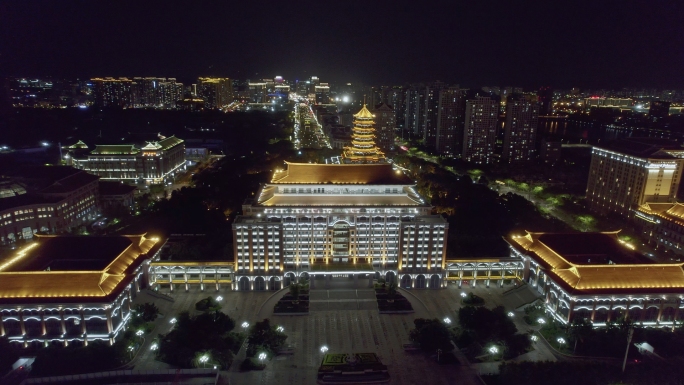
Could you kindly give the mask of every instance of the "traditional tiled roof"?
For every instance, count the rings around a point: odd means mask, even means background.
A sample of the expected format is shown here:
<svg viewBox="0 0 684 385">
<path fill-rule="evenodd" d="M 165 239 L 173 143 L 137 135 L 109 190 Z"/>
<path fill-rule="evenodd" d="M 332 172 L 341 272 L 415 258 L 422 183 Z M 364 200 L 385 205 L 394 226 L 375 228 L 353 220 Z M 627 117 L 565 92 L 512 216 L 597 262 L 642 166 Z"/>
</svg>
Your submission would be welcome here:
<svg viewBox="0 0 684 385">
<path fill-rule="evenodd" d="M 141 151 L 133 145 L 128 144 L 126 145 L 96 145 L 96 148 L 90 154 L 97 155 L 132 155 L 136 154 Z"/>
<path fill-rule="evenodd" d="M 288 163 L 287 169 L 274 174 L 271 183 L 276 184 L 367 184 L 374 185 L 412 185 L 416 183 L 409 178 L 400 171 L 393 170 L 392 165 L 387 163 L 369 164 L 319 164 L 297 163 Z"/>
<path fill-rule="evenodd" d="M 21 249 L 7 260 L 0 263 L 4 267 L 0 273 L 0 303 L 67 302 L 83 301 L 83 299 L 108 301 L 119 293 L 122 288 L 134 278 L 132 274 L 138 266 L 161 246 L 158 238 L 148 238 L 143 235 L 103 237 L 43 236 L 37 235 L 37 240 Z M 72 268 L 59 271 L 32 271 L 12 269 L 16 264 L 21 265 L 24 261 L 33 258 L 43 251 L 57 255 L 69 255 L 76 251 L 68 247 L 81 241 L 97 243 L 99 237 L 99 250 L 115 257 L 101 270 L 80 270 Z M 79 254 L 74 254 L 73 258 L 86 260 L 99 258 L 98 248 L 88 247 Z"/>
<path fill-rule="evenodd" d="M 373 195 L 341 195 L 276 195 L 261 203 L 263 206 L 419 206 L 424 204 L 409 197 L 410 196 L 400 194 L 394 195 L 385 195 L 381 194 Z"/>
<path fill-rule="evenodd" d="M 529 233 L 524 236 L 515 236 L 507 239 L 508 243 L 518 251 L 529 256 L 542 266 L 545 273 L 551 276 L 571 294 L 581 295 L 617 293 L 626 292 L 634 294 L 643 293 L 668 292 L 684 293 L 684 263 L 660 264 L 644 263 L 606 264 L 574 263 L 569 260 L 540 240 L 545 233 Z M 618 246 L 617 232 L 602 233 L 554 234 L 560 237 L 565 236 L 573 237 L 572 241 L 576 249 L 586 249 L 585 253 L 590 253 L 596 240 L 596 235 L 606 235 L 604 241 L 613 243 Z M 583 235 L 593 238 L 584 243 L 581 239 Z"/>
</svg>

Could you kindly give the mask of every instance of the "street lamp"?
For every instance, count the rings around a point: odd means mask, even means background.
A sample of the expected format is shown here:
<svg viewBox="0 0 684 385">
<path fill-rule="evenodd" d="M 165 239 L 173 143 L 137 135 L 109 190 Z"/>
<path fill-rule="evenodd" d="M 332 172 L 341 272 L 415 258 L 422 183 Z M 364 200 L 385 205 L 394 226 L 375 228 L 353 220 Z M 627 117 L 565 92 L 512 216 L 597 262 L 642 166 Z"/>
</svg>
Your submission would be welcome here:
<svg viewBox="0 0 684 385">
<path fill-rule="evenodd" d="M 464 298 L 468 296 L 467 295 L 465 292 L 461 292 L 460 296 Z"/>
<path fill-rule="evenodd" d="M 144 331 L 142 330 L 138 330 L 137 332 L 136 330 L 136 335 L 138 336 L 142 336 L 144 333 Z"/>
<path fill-rule="evenodd" d="M 540 317 L 537 321 L 538 323 L 542 325 L 546 323 L 545 319 L 541 318 Z"/>
<path fill-rule="evenodd" d="M 242 323 L 241 326 L 246 329 L 247 328 L 249 327 L 249 323 L 246 321 Z"/>
<path fill-rule="evenodd" d="M 219 302 L 223 300 L 223 297 L 221 296 L 219 296 L 215 299 Z"/>
<path fill-rule="evenodd" d="M 560 346 L 566 343 L 566 341 L 564 338 L 560 337 L 559 338 L 558 336 L 557 341 L 559 344 L 559 349 L 562 347 Z"/>
<path fill-rule="evenodd" d="M 451 322 L 450 318 L 446 317 L 443 319 L 444 323 L 449 324 L 451 324 L 452 320 Z"/>
<path fill-rule="evenodd" d="M 507 316 L 508 315 L 510 317 L 514 317 L 515 314 L 512 312 L 508 312 Z"/>
<path fill-rule="evenodd" d="M 280 326 L 278 326 L 276 330 L 279 332 L 282 332 L 280 333 L 284 332 L 284 327 Z"/>
<path fill-rule="evenodd" d="M 159 344 L 155 343 L 151 345 L 150 348 L 150 349 L 154 351 L 158 350 L 158 345 Z"/>
<path fill-rule="evenodd" d="M 204 355 L 199 358 L 199 362 L 203 364 L 204 367 L 206 367 L 206 363 L 209 359 L 208 355 Z"/>
<path fill-rule="evenodd" d="M 172 318 L 170 321 L 171 324 L 175 324 L 177 321 L 177 319 L 176 318 Z"/>
<path fill-rule="evenodd" d="M 325 353 L 329 350 L 327 346 L 326 347 L 325 345 L 320 348 L 321 353 Z"/>
<path fill-rule="evenodd" d="M 265 352 L 261 352 L 263 353 L 260 353 L 258 357 L 260 361 L 263 361 L 267 358 L 267 354 Z"/>
<path fill-rule="evenodd" d="M 533 335 L 530 337 L 533 342 L 536 342 L 538 339 L 539 338 L 535 335 Z"/>
</svg>

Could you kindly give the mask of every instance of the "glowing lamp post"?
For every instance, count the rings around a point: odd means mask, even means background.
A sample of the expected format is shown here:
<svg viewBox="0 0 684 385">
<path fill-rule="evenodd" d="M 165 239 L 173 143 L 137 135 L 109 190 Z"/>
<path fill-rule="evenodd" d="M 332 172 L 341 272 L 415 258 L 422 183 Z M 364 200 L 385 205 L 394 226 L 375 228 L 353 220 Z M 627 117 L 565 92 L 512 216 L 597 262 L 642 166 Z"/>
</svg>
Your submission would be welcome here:
<svg viewBox="0 0 684 385">
<path fill-rule="evenodd" d="M 327 346 L 326 347 L 325 345 L 320 348 L 321 353 L 325 353 L 329 350 Z"/>
<path fill-rule="evenodd" d="M 209 359 L 208 355 L 204 355 L 199 358 L 199 362 L 203 364 L 204 367 L 206 367 L 206 363 L 207 363 Z"/>
<path fill-rule="evenodd" d="M 278 326 L 276 330 L 281 333 L 285 332 L 284 331 L 284 327 L 282 326 Z"/>
<path fill-rule="evenodd" d="M 242 323 L 241 326 L 246 329 L 247 328 L 249 327 L 249 323 L 246 321 Z"/>
<path fill-rule="evenodd" d="M 451 318 L 445 317 L 443 320 L 445 324 L 451 324 L 452 321 L 449 319 Z"/>
<path fill-rule="evenodd" d="M 262 360 L 262 362 L 267 358 L 267 354 L 265 352 L 261 352 L 263 353 L 260 353 L 258 357 L 261 362 Z"/>
<path fill-rule="evenodd" d="M 559 345 L 559 351 L 561 347 L 561 345 L 562 345 L 566 343 L 566 340 L 564 338 L 560 337 L 559 338 L 558 336 L 557 341 Z"/>
<path fill-rule="evenodd" d="M 541 318 L 540 318 L 537 320 L 538 324 L 542 325 L 546 323 L 545 319 Z"/>
</svg>

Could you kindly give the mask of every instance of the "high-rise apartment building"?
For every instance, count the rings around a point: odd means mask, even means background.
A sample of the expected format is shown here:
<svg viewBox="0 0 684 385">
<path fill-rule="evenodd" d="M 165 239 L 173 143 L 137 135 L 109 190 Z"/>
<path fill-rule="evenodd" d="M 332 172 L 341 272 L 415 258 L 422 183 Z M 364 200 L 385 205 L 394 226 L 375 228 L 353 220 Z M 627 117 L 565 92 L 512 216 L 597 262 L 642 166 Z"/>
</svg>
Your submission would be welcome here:
<svg viewBox="0 0 684 385">
<path fill-rule="evenodd" d="M 437 139 L 437 126 L 439 115 L 439 107 L 440 93 L 446 86 L 444 83 L 436 82 L 426 87 L 425 94 L 424 118 L 422 122 L 422 131 L 424 143 L 427 147 L 435 148 Z"/>
<path fill-rule="evenodd" d="M 437 123 L 436 142 L 435 146 L 438 153 L 449 156 L 459 156 L 462 148 L 462 143 L 465 118 L 465 107 L 466 103 L 465 96 L 465 92 L 457 86 L 442 89 L 440 93 L 438 118 Z"/>
<path fill-rule="evenodd" d="M 379 148 L 385 152 L 393 150 L 395 146 L 394 142 L 395 140 L 396 118 L 394 110 L 391 106 L 383 102 L 382 104 L 375 106 L 373 113 L 374 115 L 376 138 L 376 142 Z"/>
<path fill-rule="evenodd" d="M 422 124 L 424 116 L 425 86 L 420 85 L 414 85 L 406 90 L 406 108 L 404 129 L 414 137 L 418 137 L 422 135 Z"/>
<path fill-rule="evenodd" d="M 548 116 L 552 115 L 553 109 L 553 89 L 548 86 L 544 86 L 539 89 L 537 93 L 538 98 L 539 102 L 539 116 Z"/>
<path fill-rule="evenodd" d="M 205 108 L 212 109 L 217 109 L 224 108 L 233 102 L 233 90 L 232 81 L 228 78 L 198 78 L 198 96 L 204 100 Z"/>
<path fill-rule="evenodd" d="M 510 163 L 530 161 L 535 158 L 535 143 L 538 126 L 539 106 L 536 95 L 514 94 L 509 96 L 506 106 L 506 119 L 504 128 L 505 132 L 502 156 L 504 160 Z"/>
<path fill-rule="evenodd" d="M 676 143 L 667 140 L 648 138 L 630 138 L 618 140 L 606 147 L 595 147 L 592 151 L 592 157 L 586 194 L 590 210 L 603 214 L 611 212 L 627 217 L 631 216 L 632 210 L 646 203 L 662 203 L 675 201 L 684 165 L 684 149 Z"/>
<path fill-rule="evenodd" d="M 316 102 L 316 104 L 330 104 L 331 102 L 330 91 L 330 87 L 328 83 L 321 83 L 314 87 Z"/>
<path fill-rule="evenodd" d="M 483 96 L 482 93 L 476 93 L 466 101 L 465 125 L 462 146 L 462 159 L 466 161 L 481 164 L 489 164 L 494 163 L 495 150 L 499 107 L 499 101 L 493 97 L 488 95 Z"/>
<path fill-rule="evenodd" d="M 649 115 L 652 119 L 656 120 L 668 117 L 671 103 L 667 101 L 657 100 L 653 100 L 655 101 L 651 101 L 649 109 Z"/>
<path fill-rule="evenodd" d="M 109 77 L 104 78 L 95 78 L 91 79 L 93 87 L 94 104 L 103 107 L 112 107 L 116 106 L 121 107 L 128 107 L 133 105 L 133 95 L 132 90 L 134 82 L 127 78 L 119 78 L 117 79 Z"/>
</svg>

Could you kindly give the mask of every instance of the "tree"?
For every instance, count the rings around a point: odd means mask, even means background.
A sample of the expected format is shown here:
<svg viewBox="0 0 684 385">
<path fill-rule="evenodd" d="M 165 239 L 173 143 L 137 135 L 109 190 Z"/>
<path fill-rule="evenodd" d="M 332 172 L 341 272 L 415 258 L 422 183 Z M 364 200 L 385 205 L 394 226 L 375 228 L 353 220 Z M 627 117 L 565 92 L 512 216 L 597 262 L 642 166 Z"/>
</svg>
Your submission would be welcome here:
<svg viewBox="0 0 684 385">
<path fill-rule="evenodd" d="M 254 346 L 254 350 L 265 350 L 269 351 L 271 357 L 274 355 L 284 343 L 287 338 L 285 334 L 277 330 L 277 327 L 271 325 L 269 319 L 264 319 L 263 321 L 255 323 L 251 328 L 248 338 L 248 341 L 251 346 Z"/>
<path fill-rule="evenodd" d="M 151 322 L 155 320 L 160 312 L 158 307 L 153 303 L 149 303 L 145 302 L 147 303 L 137 305 L 135 309 L 137 316 L 141 317 L 144 322 Z"/>
<path fill-rule="evenodd" d="M 298 301 L 301 290 L 301 284 L 297 283 L 292 283 L 289 287 L 289 291 L 292 296 L 294 301 Z"/>
<path fill-rule="evenodd" d="M 448 352 L 454 349 L 451 343 L 451 334 L 450 332 L 443 323 L 436 319 L 428 319 L 418 318 L 414 320 L 415 328 L 410 331 L 410 339 L 419 344 L 422 350 L 432 353 L 439 349 L 443 352 Z"/>
<path fill-rule="evenodd" d="M 396 295 L 397 291 L 396 282 L 392 281 L 393 282 L 390 282 L 388 289 L 388 298 L 393 300 Z"/>
<path fill-rule="evenodd" d="M 578 341 L 584 343 L 586 339 L 592 335 L 593 331 L 593 327 L 590 321 L 585 318 L 575 319 L 571 324 L 568 329 L 568 333 L 570 338 L 574 340 L 573 354 L 576 352 Z"/>
</svg>

